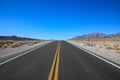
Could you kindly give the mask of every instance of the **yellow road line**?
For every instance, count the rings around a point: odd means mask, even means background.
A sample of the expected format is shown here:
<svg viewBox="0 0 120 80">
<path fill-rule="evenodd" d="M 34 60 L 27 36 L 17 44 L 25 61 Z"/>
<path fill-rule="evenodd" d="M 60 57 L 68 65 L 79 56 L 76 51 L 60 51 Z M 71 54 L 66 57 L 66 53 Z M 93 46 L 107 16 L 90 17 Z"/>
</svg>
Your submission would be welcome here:
<svg viewBox="0 0 120 80">
<path fill-rule="evenodd" d="M 58 46 L 59 46 L 58 49 L 59 47 L 58 52 L 58 53 L 56 65 L 55 70 L 54 80 L 58 80 L 59 67 L 59 63 L 60 53 L 60 42 Z"/>
<path fill-rule="evenodd" d="M 48 78 L 48 80 L 52 80 L 53 78 L 53 74 L 54 76 L 54 80 L 58 80 L 58 73 L 59 69 L 58 71 L 59 67 L 59 61 L 60 49 L 60 41 L 57 47 L 55 55 L 53 61 L 50 71 Z M 52 73 L 56 72 L 55 73 L 55 74 Z M 55 72 L 54 70 L 55 68 Z M 57 60 L 57 61 L 56 62 L 56 60 Z"/>
</svg>

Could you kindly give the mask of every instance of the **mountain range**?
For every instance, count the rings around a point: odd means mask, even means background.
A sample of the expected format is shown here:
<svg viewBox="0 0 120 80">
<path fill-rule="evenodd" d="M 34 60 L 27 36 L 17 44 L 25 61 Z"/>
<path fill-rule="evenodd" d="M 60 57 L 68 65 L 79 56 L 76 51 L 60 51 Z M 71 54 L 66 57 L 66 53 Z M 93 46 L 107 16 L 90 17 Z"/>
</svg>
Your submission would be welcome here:
<svg viewBox="0 0 120 80">
<path fill-rule="evenodd" d="M 107 38 L 120 38 L 120 32 L 115 34 L 109 34 L 109 35 L 97 32 L 93 33 L 92 33 L 79 36 L 76 36 L 70 39 L 71 40 L 76 40 L 89 39 L 94 39 Z"/>
<path fill-rule="evenodd" d="M 38 40 L 40 39 L 28 38 L 24 37 L 12 36 L 0 36 L 0 40 Z"/>
</svg>

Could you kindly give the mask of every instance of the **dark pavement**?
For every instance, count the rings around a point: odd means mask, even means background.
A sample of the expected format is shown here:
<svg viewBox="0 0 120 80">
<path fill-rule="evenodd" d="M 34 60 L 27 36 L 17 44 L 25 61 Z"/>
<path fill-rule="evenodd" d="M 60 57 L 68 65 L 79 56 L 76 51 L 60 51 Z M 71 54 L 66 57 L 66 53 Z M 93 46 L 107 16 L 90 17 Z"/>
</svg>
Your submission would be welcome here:
<svg viewBox="0 0 120 80">
<path fill-rule="evenodd" d="M 54 56 L 58 42 L 53 42 L 51 43 L 50 43 L 42 47 L 40 47 L 40 48 L 22 56 L 0 66 L 0 80 L 47 80 L 47 76 L 48 77 L 52 62 L 52 59 Z"/>
<path fill-rule="evenodd" d="M 61 42 L 61 50 L 60 63 L 59 76 L 59 80 L 120 80 L 120 70 L 117 68 L 97 58 L 84 51 L 81 50 L 66 42 Z"/>
<path fill-rule="evenodd" d="M 59 74 L 59 79 L 57 80 L 120 80 L 120 69 L 117 68 L 95 57 L 86 52 L 81 50 L 74 46 L 64 41 L 60 41 L 60 51 Z M 40 48 L 22 56 L 6 63 L 0 66 L 0 80 L 48 80 L 48 76 L 50 72 L 51 67 L 58 43 L 58 41 L 54 41 L 54 42 L 48 44 Z"/>
</svg>

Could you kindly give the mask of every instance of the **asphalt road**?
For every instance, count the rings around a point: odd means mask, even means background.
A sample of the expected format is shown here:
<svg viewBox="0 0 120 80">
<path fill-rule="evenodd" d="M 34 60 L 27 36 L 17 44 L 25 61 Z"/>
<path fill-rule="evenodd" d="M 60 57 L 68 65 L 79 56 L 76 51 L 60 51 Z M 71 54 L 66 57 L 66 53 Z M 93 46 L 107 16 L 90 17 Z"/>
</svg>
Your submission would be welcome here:
<svg viewBox="0 0 120 80">
<path fill-rule="evenodd" d="M 105 62 L 93 56 L 86 52 L 81 50 L 74 46 L 64 41 L 60 41 L 60 44 L 58 41 L 54 41 L 54 42 L 48 44 L 24 55 L 20 57 L 6 63 L 0 66 L 0 80 L 120 80 L 120 69 L 117 68 L 112 65 Z M 50 76 L 53 76 L 52 79 L 47 78 Z M 57 77 L 55 78 L 53 78 L 53 77 Z"/>
<path fill-rule="evenodd" d="M 61 42 L 61 47 L 60 62 L 59 76 L 59 80 L 120 80 L 120 69 L 117 68 L 97 58 L 86 52 L 81 50 L 76 47 L 72 46 L 74 45 L 69 44 L 66 42 Z"/>
<path fill-rule="evenodd" d="M 49 72 L 51 67 L 52 61 L 53 58 L 55 53 L 58 42 L 54 42 L 50 43 L 45 46 L 41 47 L 38 49 L 31 52 L 27 54 L 25 54 L 25 55 L 15 59 L 0 66 L 0 80 L 47 80 L 48 78 Z"/>
</svg>

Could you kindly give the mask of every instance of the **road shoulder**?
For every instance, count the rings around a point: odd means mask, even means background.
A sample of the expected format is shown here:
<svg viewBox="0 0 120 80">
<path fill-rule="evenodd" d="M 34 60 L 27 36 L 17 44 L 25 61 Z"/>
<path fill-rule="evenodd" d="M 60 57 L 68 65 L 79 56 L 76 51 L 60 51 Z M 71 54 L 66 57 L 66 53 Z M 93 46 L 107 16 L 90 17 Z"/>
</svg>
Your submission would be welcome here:
<svg viewBox="0 0 120 80">
<path fill-rule="evenodd" d="M 9 61 L 10 58 L 10 60 L 18 57 L 28 53 L 29 52 L 39 48 L 43 46 L 52 42 L 53 41 L 46 41 L 48 42 L 43 42 L 36 44 L 35 44 L 31 46 L 27 46 L 25 45 L 26 46 L 21 46 L 16 48 L 10 49 L 1 50 L 0 53 L 0 65 L 4 64 L 5 62 Z"/>
</svg>

